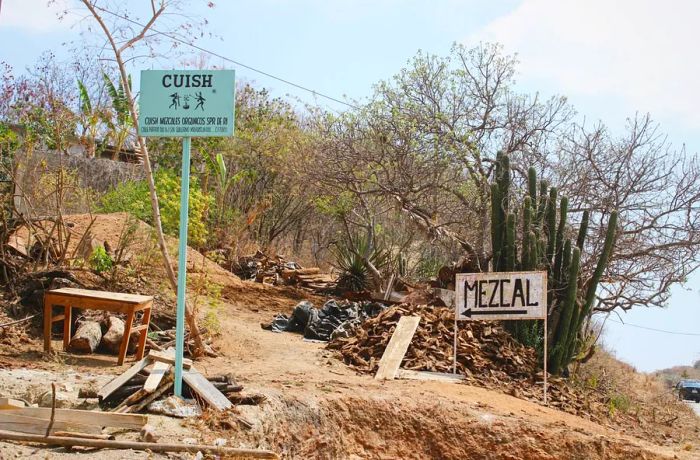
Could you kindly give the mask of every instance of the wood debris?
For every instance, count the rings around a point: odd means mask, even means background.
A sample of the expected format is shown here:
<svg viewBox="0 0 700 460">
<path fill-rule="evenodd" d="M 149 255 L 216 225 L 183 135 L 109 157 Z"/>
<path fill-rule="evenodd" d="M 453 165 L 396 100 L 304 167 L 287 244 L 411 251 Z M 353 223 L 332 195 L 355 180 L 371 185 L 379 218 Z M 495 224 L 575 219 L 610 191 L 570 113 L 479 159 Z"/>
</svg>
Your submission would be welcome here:
<svg viewBox="0 0 700 460">
<path fill-rule="evenodd" d="M 285 260 L 285 256 L 279 255 L 271 258 L 261 251 L 257 251 L 254 255 L 239 257 L 236 262 L 230 264 L 230 270 L 243 279 L 249 279 L 261 283 L 276 285 L 294 285 L 313 292 L 328 292 L 334 290 L 336 286 L 336 277 L 331 274 L 322 273 L 319 267 L 310 267 L 304 268 L 295 262 Z"/>
<path fill-rule="evenodd" d="M 378 315 L 363 322 L 350 337 L 338 337 L 329 343 L 328 348 L 339 351 L 346 363 L 360 372 L 373 374 L 377 372 L 380 361 L 401 316 L 420 316 L 421 320 L 401 363 L 397 377 L 419 377 L 409 371 L 425 371 L 444 374 L 452 374 L 453 365 L 454 310 L 442 307 L 418 306 L 405 304 L 389 308 Z M 500 390 L 519 398 L 542 403 L 543 373 L 534 350 L 519 343 L 508 334 L 498 322 L 478 321 L 459 322 L 457 365 L 457 372 L 467 384 Z M 548 396 L 550 405 L 565 411 L 592 419 L 599 419 L 599 414 L 591 408 L 589 402 L 562 379 L 550 378 Z"/>
<path fill-rule="evenodd" d="M 136 413 L 145 409 L 154 401 L 167 398 L 171 395 L 174 381 L 174 349 L 169 349 L 163 352 L 151 352 L 143 359 L 133 365 L 123 373 L 105 385 L 97 394 L 102 407 L 120 413 Z M 190 397 L 216 410 L 222 411 L 231 408 L 235 404 L 247 404 L 260 403 L 262 399 L 238 394 L 243 389 L 230 375 L 205 377 L 193 366 L 192 360 L 183 360 L 183 397 Z"/>
</svg>

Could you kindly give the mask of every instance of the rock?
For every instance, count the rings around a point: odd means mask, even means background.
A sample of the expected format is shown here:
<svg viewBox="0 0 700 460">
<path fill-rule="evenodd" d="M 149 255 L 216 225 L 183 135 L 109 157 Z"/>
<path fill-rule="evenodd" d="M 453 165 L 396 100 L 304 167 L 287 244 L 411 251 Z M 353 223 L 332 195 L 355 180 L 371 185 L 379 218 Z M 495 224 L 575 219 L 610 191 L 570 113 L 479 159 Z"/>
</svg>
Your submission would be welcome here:
<svg viewBox="0 0 700 460">
<path fill-rule="evenodd" d="M 171 396 L 163 400 L 155 401 L 148 406 L 147 410 L 149 412 L 182 418 L 196 416 L 198 416 L 202 414 L 201 410 L 194 400 L 184 400 L 175 396 Z"/>
<path fill-rule="evenodd" d="M 63 288 L 80 288 L 80 286 L 75 282 L 65 278 L 58 277 L 53 279 L 49 285 L 48 290 L 51 290 Z"/>
<path fill-rule="evenodd" d="M 60 391 L 56 391 L 56 408 L 72 408 L 74 400 L 74 395 L 71 393 Z M 39 407 L 52 407 L 52 393 L 50 390 L 43 393 L 39 401 Z"/>
<path fill-rule="evenodd" d="M 157 442 L 160 437 L 155 431 L 155 429 L 152 425 L 146 424 L 141 428 L 140 435 L 140 440 L 143 442 Z"/>
<path fill-rule="evenodd" d="M 90 410 L 94 410 L 99 408 L 99 399 L 97 398 L 87 398 L 80 401 L 77 405 L 73 405 L 75 409 Z"/>
</svg>

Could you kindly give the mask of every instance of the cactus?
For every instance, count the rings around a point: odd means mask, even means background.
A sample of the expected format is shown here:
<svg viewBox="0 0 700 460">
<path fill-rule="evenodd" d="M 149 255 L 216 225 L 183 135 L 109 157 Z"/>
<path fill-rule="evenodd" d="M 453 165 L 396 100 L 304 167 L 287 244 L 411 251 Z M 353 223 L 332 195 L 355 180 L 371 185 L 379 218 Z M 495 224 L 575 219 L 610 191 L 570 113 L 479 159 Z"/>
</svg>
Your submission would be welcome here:
<svg viewBox="0 0 700 460">
<path fill-rule="evenodd" d="M 583 247 L 585 240 L 586 234 L 588 229 L 589 217 L 589 210 L 584 210 L 581 221 L 577 238 L 576 246 L 583 252 Z"/>
<path fill-rule="evenodd" d="M 562 266 L 565 272 L 568 268 L 571 262 L 572 252 L 572 244 L 570 239 L 567 239 L 564 245 L 562 259 Z M 563 284 L 567 282 L 568 278 L 563 275 L 568 275 L 568 271 L 567 273 L 562 273 L 561 280 Z"/>
<path fill-rule="evenodd" d="M 532 210 L 531 206 L 532 204 L 532 200 L 531 196 L 525 196 L 523 203 L 523 217 L 522 240 L 522 252 L 521 256 L 522 264 L 522 268 L 525 269 L 530 265 L 530 240 L 529 235 L 532 223 L 531 220 Z"/>
<path fill-rule="evenodd" d="M 491 198 L 492 212 L 491 221 L 492 243 L 492 251 L 493 271 L 500 271 L 500 255 L 503 244 L 503 233 L 504 223 L 502 217 L 501 199 L 500 194 L 500 189 L 497 184 L 491 184 Z"/>
<path fill-rule="evenodd" d="M 546 231 L 548 240 L 547 247 L 547 264 L 551 267 L 553 257 L 555 248 L 556 217 L 557 188 L 555 187 L 550 187 L 549 196 L 547 203 L 546 214 Z"/>
<path fill-rule="evenodd" d="M 503 271 L 514 271 L 516 264 L 516 248 L 515 241 L 516 233 L 515 216 L 512 212 L 507 215 L 506 225 L 505 246 L 504 250 L 505 256 L 505 263 L 503 267 Z"/>
<path fill-rule="evenodd" d="M 537 176 L 536 171 L 534 167 L 530 167 L 528 170 L 528 193 L 532 203 L 537 203 Z"/>
<path fill-rule="evenodd" d="M 568 281 L 561 309 L 561 314 L 554 335 L 553 351 L 550 363 L 551 372 L 557 374 L 561 369 L 568 347 L 569 336 L 578 332 L 571 329 L 573 312 L 577 307 L 576 298 L 578 283 L 577 283 L 580 261 L 580 252 L 579 248 L 574 248 L 572 252 L 572 256 L 568 271 Z"/>
<path fill-rule="evenodd" d="M 527 256 L 527 260 L 523 255 L 524 263 L 523 269 L 527 271 L 536 270 L 537 266 L 537 247 L 538 243 L 536 233 L 531 231 L 530 231 L 527 238 L 529 242 L 528 245 L 529 250 Z"/>
<path fill-rule="evenodd" d="M 536 220 L 536 225 L 541 227 L 543 220 L 546 211 L 547 201 L 547 191 L 549 186 L 547 181 L 543 180 L 540 184 L 539 202 Z"/>
<path fill-rule="evenodd" d="M 566 224 L 568 209 L 568 197 L 563 196 L 560 201 L 560 212 L 559 223 L 556 235 L 555 244 L 555 252 L 554 271 L 555 287 L 559 288 L 562 284 L 560 279 L 563 278 L 562 269 L 563 246 L 564 234 Z"/>
<path fill-rule="evenodd" d="M 593 275 L 589 282 L 587 289 L 584 303 L 581 314 L 576 323 L 576 327 L 580 328 L 584 319 L 591 311 L 598 285 L 604 271 L 607 266 L 612 250 L 614 243 L 617 226 L 618 212 L 614 210 L 610 216 L 606 233 L 603 250 L 597 264 Z"/>
<path fill-rule="evenodd" d="M 580 289 L 584 282 L 580 274 L 581 256 L 588 228 L 589 212 L 584 210 L 575 243 L 565 235 L 569 232 L 568 215 L 568 198 L 564 196 L 558 201 L 558 190 L 543 180 L 538 185 L 535 168 L 528 168 L 527 192 L 523 198 L 522 206 L 511 206 L 510 162 L 507 155 L 499 153 L 497 157 L 494 180 L 491 186 L 491 230 L 494 271 L 533 270 L 546 268 L 548 273 L 548 310 L 552 332 L 551 351 L 549 361 L 550 369 L 556 373 L 568 366 L 579 346 L 578 339 L 584 319 L 590 314 L 599 282 L 608 263 L 614 242 L 617 214 L 612 212 L 608 225 L 603 251 L 599 258 L 593 275 L 586 286 L 585 297 L 581 298 Z M 541 357 L 541 325 L 535 321 L 510 321 L 505 323 L 507 329 L 518 341 L 538 348 Z M 515 225 L 522 212 L 522 227 Z"/>
</svg>

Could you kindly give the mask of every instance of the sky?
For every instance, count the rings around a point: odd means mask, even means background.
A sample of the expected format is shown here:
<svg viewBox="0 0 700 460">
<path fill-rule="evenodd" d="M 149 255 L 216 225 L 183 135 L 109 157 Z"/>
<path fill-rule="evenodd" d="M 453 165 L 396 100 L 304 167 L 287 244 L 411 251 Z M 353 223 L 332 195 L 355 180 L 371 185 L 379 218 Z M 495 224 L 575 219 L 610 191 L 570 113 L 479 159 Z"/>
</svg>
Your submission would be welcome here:
<svg viewBox="0 0 700 460">
<path fill-rule="evenodd" d="M 700 72 L 700 61 L 697 57 L 696 21 L 700 14 L 700 2 L 693 0 L 656 1 L 652 0 L 532 0 L 487 2 L 474 0 L 284 0 L 214 1 L 215 8 L 208 8 L 205 0 L 185 1 L 192 14 L 208 19 L 207 31 L 213 33 L 199 42 L 201 46 L 243 63 L 336 98 L 361 99 L 370 95 L 373 84 L 397 73 L 418 50 L 445 55 L 455 41 L 471 47 L 483 41 L 500 42 L 507 53 L 518 53 L 517 88 L 524 92 L 538 92 L 545 96 L 559 94 L 567 96 L 581 118 L 593 122 L 600 120 L 615 130 L 623 130 L 627 117 L 650 112 L 674 145 L 694 153 L 700 151 L 700 86 L 696 80 Z M 700 360 L 700 335 L 681 335 L 677 332 L 700 334 L 700 273 L 695 273 L 684 286 L 675 287 L 667 309 L 642 308 L 612 316 L 606 324 L 605 344 L 615 350 L 616 355 L 644 372 Z M 0 58 L 19 70 L 34 63 L 41 52 L 51 48 L 60 58 L 79 37 L 74 13 L 59 22 L 55 13 L 73 0 L 58 0 L 47 7 L 47 0 L 3 0 L 0 16 Z M 267 87 L 274 95 L 287 96 L 337 109 L 343 106 L 234 65 L 239 79 Z M 209 64 L 231 66 L 214 57 Z M 646 330 L 632 325 L 669 331 L 677 334 Z"/>
</svg>

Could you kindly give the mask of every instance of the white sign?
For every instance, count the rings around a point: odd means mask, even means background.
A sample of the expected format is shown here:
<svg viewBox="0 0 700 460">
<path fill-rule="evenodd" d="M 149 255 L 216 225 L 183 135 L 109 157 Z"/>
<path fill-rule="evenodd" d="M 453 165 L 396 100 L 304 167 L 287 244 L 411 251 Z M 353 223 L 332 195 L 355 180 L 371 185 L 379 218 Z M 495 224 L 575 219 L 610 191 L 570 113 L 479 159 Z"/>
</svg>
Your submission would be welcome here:
<svg viewBox="0 0 700 460">
<path fill-rule="evenodd" d="M 455 307 L 458 320 L 502 320 L 525 319 L 545 319 L 547 311 L 547 272 L 494 272 L 492 273 L 461 273 L 456 275 L 456 284 Z"/>
</svg>

